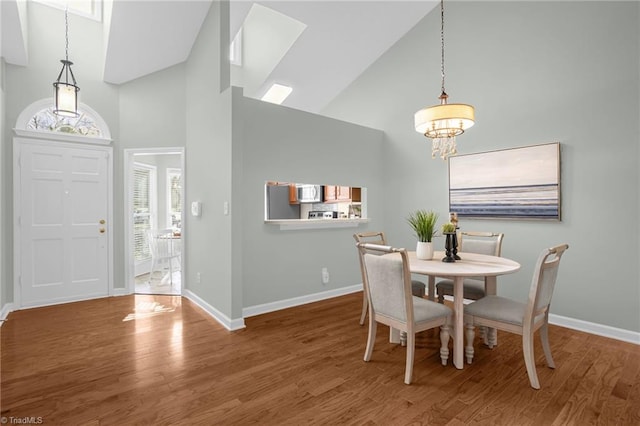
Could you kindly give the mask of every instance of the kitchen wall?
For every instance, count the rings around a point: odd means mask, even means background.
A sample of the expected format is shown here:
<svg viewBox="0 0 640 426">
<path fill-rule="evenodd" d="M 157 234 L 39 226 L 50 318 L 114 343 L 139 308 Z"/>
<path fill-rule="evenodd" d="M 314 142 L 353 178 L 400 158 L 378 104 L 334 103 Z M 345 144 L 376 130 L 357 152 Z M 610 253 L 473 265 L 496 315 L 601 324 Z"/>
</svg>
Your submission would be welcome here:
<svg viewBox="0 0 640 426">
<path fill-rule="evenodd" d="M 379 228 L 383 225 L 384 207 L 390 195 L 383 190 L 383 178 L 381 172 L 383 135 L 381 131 L 293 109 L 243 97 L 241 89 L 234 88 L 233 105 L 233 144 L 242 147 L 242 161 L 238 166 L 242 172 L 240 186 L 234 193 L 234 214 L 241 217 L 241 234 L 234 233 L 234 240 L 241 238 L 242 250 L 243 304 L 247 308 L 355 285 L 362 282 L 352 233 Z M 320 183 L 337 183 L 347 186 L 367 186 L 369 224 L 355 228 L 317 229 L 281 231 L 278 226 L 264 223 L 264 185 L 266 180 Z M 328 267 L 331 281 L 326 286 L 321 283 L 321 267 Z"/>
<path fill-rule="evenodd" d="M 499 294 L 525 300 L 535 261 L 541 249 L 564 241 L 571 245 L 563 260 L 551 310 L 553 314 L 636 332 L 640 331 L 639 248 L 639 126 L 639 2 L 445 2 L 446 86 L 450 102 L 470 103 L 476 107 L 476 125 L 458 139 L 458 151 L 463 154 L 559 141 L 562 147 L 562 222 L 460 219 L 461 229 L 504 231 L 503 254 L 522 263 L 520 273 L 499 278 Z M 431 159 L 429 142 L 413 130 L 413 114 L 422 107 L 436 104 L 440 89 L 439 11 L 435 9 L 325 109 L 327 115 L 385 130 L 383 154 L 385 175 L 383 190 L 387 195 L 383 227 L 403 245 L 412 246 L 413 237 L 403 218 L 415 208 L 436 209 L 444 221 L 448 210 L 448 163 Z"/>
</svg>

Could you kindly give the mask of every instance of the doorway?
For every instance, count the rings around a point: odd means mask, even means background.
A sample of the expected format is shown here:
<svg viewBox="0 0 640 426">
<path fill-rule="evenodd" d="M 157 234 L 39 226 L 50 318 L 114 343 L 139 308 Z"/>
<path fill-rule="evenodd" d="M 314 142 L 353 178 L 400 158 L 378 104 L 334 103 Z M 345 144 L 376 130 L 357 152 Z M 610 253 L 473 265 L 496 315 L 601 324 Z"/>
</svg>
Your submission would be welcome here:
<svg viewBox="0 0 640 426">
<path fill-rule="evenodd" d="M 45 98 L 30 104 L 18 116 L 14 130 L 13 147 L 13 165 L 14 309 L 34 307 L 109 296 L 115 293 L 113 275 L 113 151 L 109 127 L 99 114 L 83 102 L 78 104 L 78 115 L 70 117 L 57 115 L 53 111 L 53 98 Z"/>
<path fill-rule="evenodd" d="M 181 295 L 183 286 L 184 194 L 184 148 L 179 148 L 125 149 L 125 185 L 127 189 L 126 204 L 125 232 L 126 244 L 125 257 L 127 287 L 131 293 L 146 294 Z"/>
</svg>

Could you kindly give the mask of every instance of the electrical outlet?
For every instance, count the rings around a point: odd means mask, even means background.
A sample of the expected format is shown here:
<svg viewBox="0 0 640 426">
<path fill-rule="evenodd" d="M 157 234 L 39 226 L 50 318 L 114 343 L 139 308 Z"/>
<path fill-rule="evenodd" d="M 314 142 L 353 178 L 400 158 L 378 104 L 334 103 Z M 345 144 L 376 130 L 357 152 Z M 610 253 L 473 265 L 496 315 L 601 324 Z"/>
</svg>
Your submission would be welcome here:
<svg viewBox="0 0 640 426">
<path fill-rule="evenodd" d="M 198 272 L 196 274 L 196 283 L 199 284 L 201 283 L 201 274 L 202 273 Z"/>
<path fill-rule="evenodd" d="M 323 267 L 321 272 L 322 276 L 322 283 L 324 284 L 328 284 L 330 279 L 328 269 L 325 267 Z"/>
</svg>

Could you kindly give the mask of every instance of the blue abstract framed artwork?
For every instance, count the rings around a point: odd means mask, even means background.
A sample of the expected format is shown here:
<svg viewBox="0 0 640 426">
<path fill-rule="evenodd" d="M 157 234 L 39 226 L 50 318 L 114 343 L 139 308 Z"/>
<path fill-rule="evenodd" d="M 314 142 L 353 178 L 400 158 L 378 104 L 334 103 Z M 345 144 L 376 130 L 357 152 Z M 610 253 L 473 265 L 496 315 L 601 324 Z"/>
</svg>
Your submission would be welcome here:
<svg viewBox="0 0 640 426">
<path fill-rule="evenodd" d="M 449 157 L 449 206 L 451 212 L 456 212 L 459 217 L 478 218 L 543 219 L 560 220 L 560 143 L 555 143 L 545 144 L 518 148 Z"/>
</svg>

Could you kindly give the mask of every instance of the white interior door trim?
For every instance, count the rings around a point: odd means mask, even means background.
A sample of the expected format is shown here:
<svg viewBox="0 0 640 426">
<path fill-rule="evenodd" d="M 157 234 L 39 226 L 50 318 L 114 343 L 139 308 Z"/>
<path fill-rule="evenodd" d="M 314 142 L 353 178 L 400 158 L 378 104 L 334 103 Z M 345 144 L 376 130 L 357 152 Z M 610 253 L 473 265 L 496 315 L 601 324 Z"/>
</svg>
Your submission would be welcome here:
<svg viewBox="0 0 640 426">
<path fill-rule="evenodd" d="M 133 294 L 135 291 L 135 263 L 133 250 L 134 244 L 134 228 L 132 211 L 133 175 L 133 171 L 136 154 L 179 154 L 181 158 L 182 180 L 182 189 L 181 210 L 185 215 L 185 203 L 184 194 L 186 193 L 185 170 L 185 147 L 157 147 L 155 148 L 146 148 L 124 149 L 124 190 L 125 198 L 124 202 L 125 206 L 124 211 L 124 233 L 123 238 L 125 242 L 123 263 L 126 282 L 125 288 L 127 294 Z M 183 241 L 182 248 L 182 254 L 180 258 L 181 292 L 184 292 L 185 286 L 185 271 L 186 245 Z M 186 221 L 183 216 L 182 225 L 182 235 L 186 236 Z"/>
</svg>

